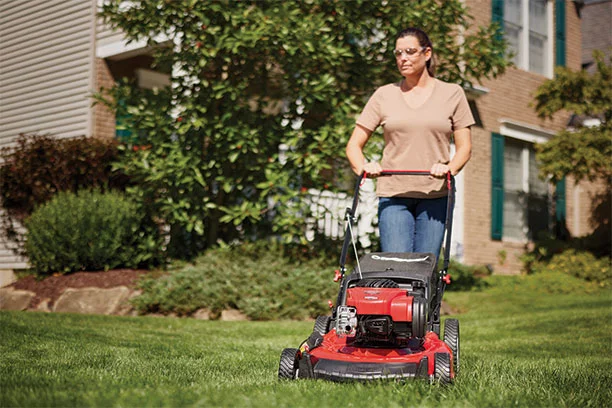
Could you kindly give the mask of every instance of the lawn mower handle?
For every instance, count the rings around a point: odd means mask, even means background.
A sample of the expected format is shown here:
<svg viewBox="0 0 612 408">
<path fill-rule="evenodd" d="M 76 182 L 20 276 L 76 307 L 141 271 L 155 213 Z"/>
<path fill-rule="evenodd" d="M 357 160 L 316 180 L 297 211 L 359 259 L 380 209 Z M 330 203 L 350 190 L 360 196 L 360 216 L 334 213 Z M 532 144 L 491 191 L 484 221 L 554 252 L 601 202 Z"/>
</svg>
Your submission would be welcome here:
<svg viewBox="0 0 612 408">
<path fill-rule="evenodd" d="M 443 271 L 444 275 L 448 269 L 450 254 L 450 248 L 452 228 L 454 202 L 455 194 L 455 179 L 449 170 L 446 175 L 447 182 L 448 198 L 445 226 L 446 238 L 444 254 L 444 262 Z M 365 171 L 359 175 L 357 179 L 351 207 L 346 209 L 346 215 L 349 223 L 355 222 L 355 215 L 359 199 L 359 190 L 364 181 L 368 177 Z M 340 271 L 342 278 L 346 271 L 346 260 L 348 253 L 349 245 L 352 239 L 351 234 L 352 229 L 347 225 L 345 236 L 340 259 Z M 394 175 L 417 176 L 432 176 L 429 170 L 384 170 L 378 175 L 381 177 Z"/>
</svg>

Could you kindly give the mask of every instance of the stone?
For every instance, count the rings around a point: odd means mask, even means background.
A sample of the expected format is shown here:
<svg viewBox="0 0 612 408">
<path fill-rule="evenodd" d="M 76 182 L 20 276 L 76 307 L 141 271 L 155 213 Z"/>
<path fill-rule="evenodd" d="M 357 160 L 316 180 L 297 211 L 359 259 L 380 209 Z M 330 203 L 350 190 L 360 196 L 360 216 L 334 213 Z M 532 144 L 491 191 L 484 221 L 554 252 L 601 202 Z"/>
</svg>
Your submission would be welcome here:
<svg viewBox="0 0 612 408">
<path fill-rule="evenodd" d="M 51 300 L 50 298 L 45 298 L 33 309 L 31 310 L 35 311 L 48 313 L 51 312 L 51 308 L 49 305 L 49 304 Z"/>
<path fill-rule="evenodd" d="M 220 319 L 222 321 L 244 321 L 248 320 L 248 317 L 244 314 L 238 310 L 234 309 L 228 309 L 230 310 L 226 310 L 222 311 Z"/>
<path fill-rule="evenodd" d="M 130 289 L 124 286 L 121 286 L 107 289 L 93 288 L 95 287 L 77 289 L 73 288 L 67 288 L 55 303 L 53 309 L 54 312 L 60 312 L 90 314 L 100 314 L 107 315 L 114 314 L 119 310 L 121 306 L 130 296 Z"/>
<path fill-rule="evenodd" d="M 27 309 L 32 299 L 34 298 L 35 294 L 34 292 L 23 290 L 16 290 L 11 287 L 7 288 L 0 288 L 0 310 L 14 310 L 21 311 Z"/>
<path fill-rule="evenodd" d="M 127 316 L 135 316 L 139 314 L 137 312 L 131 304 L 131 300 L 141 295 L 143 291 L 139 290 L 135 290 L 130 292 L 129 296 L 120 304 L 114 314 L 118 315 Z"/>
<path fill-rule="evenodd" d="M 195 311 L 192 315 L 192 317 L 198 320 L 210 320 L 211 316 L 210 311 L 207 309 L 202 308 Z"/>
<path fill-rule="evenodd" d="M 6 270 L 2 269 L 1 271 L 0 269 L 0 288 L 5 287 L 17 281 L 17 278 L 13 270 Z"/>
</svg>

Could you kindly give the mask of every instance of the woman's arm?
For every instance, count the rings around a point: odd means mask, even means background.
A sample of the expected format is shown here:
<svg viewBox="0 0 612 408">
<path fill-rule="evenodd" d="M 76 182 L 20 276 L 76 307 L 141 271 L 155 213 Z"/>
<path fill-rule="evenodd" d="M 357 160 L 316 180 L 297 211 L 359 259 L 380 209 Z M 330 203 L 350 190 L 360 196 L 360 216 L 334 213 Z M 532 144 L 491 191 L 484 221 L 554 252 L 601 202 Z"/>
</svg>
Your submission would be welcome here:
<svg viewBox="0 0 612 408">
<path fill-rule="evenodd" d="M 446 166 L 446 164 L 438 163 L 433 165 L 430 171 L 431 174 L 436 177 L 444 177 L 449 170 L 454 177 L 462 169 L 469 160 L 471 156 L 472 145 L 471 140 L 471 131 L 469 127 L 467 128 L 459 129 L 454 132 L 454 138 L 456 150 L 454 157 Z"/>
<path fill-rule="evenodd" d="M 358 175 L 362 174 L 364 170 L 371 176 L 375 177 L 375 176 L 379 175 L 382 170 L 381 166 L 376 162 L 366 163 L 364 154 L 363 153 L 363 149 L 365 145 L 372 133 L 370 130 L 357 124 L 346 146 L 346 154 L 353 172 Z"/>
</svg>

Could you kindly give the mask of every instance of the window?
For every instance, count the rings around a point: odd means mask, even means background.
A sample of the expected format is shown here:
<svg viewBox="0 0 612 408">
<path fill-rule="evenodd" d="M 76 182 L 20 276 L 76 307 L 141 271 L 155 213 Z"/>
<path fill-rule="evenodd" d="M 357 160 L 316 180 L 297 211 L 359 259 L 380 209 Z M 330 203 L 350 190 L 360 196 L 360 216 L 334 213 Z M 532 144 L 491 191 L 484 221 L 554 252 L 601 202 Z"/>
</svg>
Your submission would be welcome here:
<svg viewBox="0 0 612 408">
<path fill-rule="evenodd" d="M 503 0 L 503 18 L 504 36 L 509 45 L 509 50 L 513 56 L 513 61 L 518 68 L 548 76 L 552 76 L 552 2 L 545 0 Z"/>
<path fill-rule="evenodd" d="M 504 193 L 503 216 L 503 239 L 524 241 L 536 239 L 539 232 L 549 230 L 550 220 L 550 213 L 552 195 L 548 183 L 538 177 L 538 168 L 532 143 L 522 141 L 506 137 L 504 141 L 504 176 L 503 185 Z"/>
<path fill-rule="evenodd" d="M 555 188 L 548 181 L 539 179 L 539 170 L 535 154 L 535 145 L 546 141 L 554 136 L 554 132 L 506 119 L 501 119 L 500 133 L 492 133 L 491 148 L 491 234 L 492 240 L 532 241 L 538 238 L 539 233 L 545 231 L 552 232 L 555 223 L 564 222 L 565 215 L 565 184 L 561 182 Z"/>
</svg>

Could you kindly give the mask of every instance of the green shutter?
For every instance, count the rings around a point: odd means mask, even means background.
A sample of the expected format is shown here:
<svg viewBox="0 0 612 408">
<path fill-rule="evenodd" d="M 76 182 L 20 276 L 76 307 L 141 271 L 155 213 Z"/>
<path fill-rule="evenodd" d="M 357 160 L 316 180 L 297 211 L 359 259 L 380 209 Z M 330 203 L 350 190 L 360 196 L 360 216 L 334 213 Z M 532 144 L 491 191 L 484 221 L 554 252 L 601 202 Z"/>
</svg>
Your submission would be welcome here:
<svg viewBox="0 0 612 408">
<path fill-rule="evenodd" d="M 565 0 L 556 0 L 555 3 L 555 66 L 566 66 L 566 23 Z"/>
<path fill-rule="evenodd" d="M 556 66 L 566 66 L 566 23 L 565 0 L 555 0 L 555 62 Z M 555 215 L 557 223 L 565 224 L 566 216 L 565 178 L 557 183 L 556 188 L 555 211 Z"/>
<path fill-rule="evenodd" d="M 501 240 L 503 235 L 504 180 L 504 137 L 500 134 L 496 133 L 492 133 L 492 144 L 491 163 L 492 181 L 491 224 L 491 238 L 494 240 Z"/>
<path fill-rule="evenodd" d="M 124 100 L 120 100 L 118 103 L 118 108 L 116 112 L 116 116 L 115 121 L 116 129 L 115 133 L 117 138 L 123 142 L 132 142 L 132 131 L 127 128 L 127 119 L 129 119 L 131 115 L 127 111 L 126 105 Z"/>
<path fill-rule="evenodd" d="M 496 23 L 501 27 L 497 34 L 499 37 L 503 37 L 504 21 L 504 0 L 492 0 L 492 23 Z"/>
<path fill-rule="evenodd" d="M 565 224 L 566 218 L 566 186 L 565 177 L 556 183 L 555 206 L 555 216 L 557 223 Z"/>
</svg>

